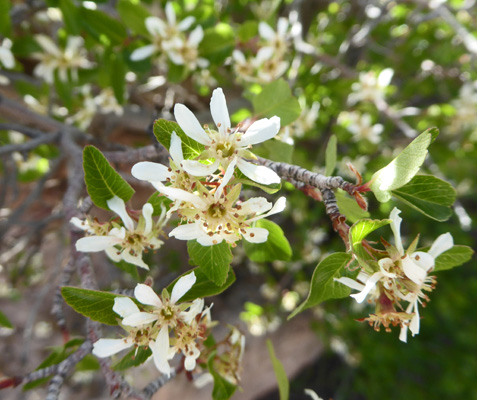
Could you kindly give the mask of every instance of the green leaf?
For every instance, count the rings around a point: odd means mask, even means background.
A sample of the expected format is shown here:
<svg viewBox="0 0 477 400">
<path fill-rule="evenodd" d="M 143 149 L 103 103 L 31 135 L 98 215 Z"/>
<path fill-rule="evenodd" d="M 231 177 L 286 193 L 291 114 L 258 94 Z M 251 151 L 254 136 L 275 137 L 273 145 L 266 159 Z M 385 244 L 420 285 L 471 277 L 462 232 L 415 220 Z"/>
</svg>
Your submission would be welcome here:
<svg viewBox="0 0 477 400">
<path fill-rule="evenodd" d="M 218 286 L 222 286 L 226 281 L 229 272 L 229 268 L 233 257 L 229 245 L 224 241 L 218 244 L 211 246 L 202 246 L 196 241 L 187 241 L 188 252 L 192 263 L 199 266 L 200 268 L 210 280 Z"/>
<path fill-rule="evenodd" d="M 329 138 L 326 150 L 325 159 L 325 176 L 331 176 L 336 166 L 337 158 L 337 138 L 335 135 L 331 135 L 331 137 Z"/>
<path fill-rule="evenodd" d="M 398 189 L 392 191 L 393 196 L 427 216 L 438 221 L 445 221 L 451 216 L 452 212 L 451 207 L 455 200 L 456 196 L 456 191 L 450 184 L 434 176 L 416 175 L 410 182 Z"/>
<path fill-rule="evenodd" d="M 113 311 L 114 301 L 115 297 L 126 297 L 117 294 L 68 286 L 63 286 L 61 290 L 62 295 L 66 303 L 72 307 L 77 312 L 95 321 L 109 325 L 118 325 L 117 321 L 118 315 Z"/>
<path fill-rule="evenodd" d="M 11 0 L 0 0 L 0 34 L 4 36 L 9 36 L 11 31 L 11 21 L 10 16 Z"/>
<path fill-rule="evenodd" d="M 265 262 L 279 260 L 287 261 L 291 259 L 292 255 L 292 249 L 280 226 L 273 222 L 265 219 L 261 219 L 256 222 L 255 226 L 258 227 L 267 229 L 269 233 L 267 241 L 263 243 L 251 243 L 244 240 L 243 243 L 244 249 L 248 257 L 255 262 Z"/>
<path fill-rule="evenodd" d="M 127 71 L 126 66 L 121 53 L 113 53 L 111 62 L 110 67 L 111 67 L 109 77 L 110 75 L 110 86 L 113 88 L 114 94 L 119 104 L 123 104 L 125 99 L 126 81 L 125 75 Z"/>
<path fill-rule="evenodd" d="M 193 269 L 196 276 L 196 281 L 192 288 L 180 299 L 184 302 L 192 301 L 198 298 L 203 298 L 218 295 L 224 291 L 234 283 L 236 278 L 233 269 L 229 268 L 228 274 L 227 278 L 225 282 L 222 286 L 217 285 L 208 278 L 204 271 L 200 268 Z M 188 271 L 177 278 L 166 288 L 171 294 L 172 289 L 175 284 L 181 277 L 190 273 L 192 271 Z"/>
<path fill-rule="evenodd" d="M 79 10 L 75 5 L 72 0 L 59 0 L 59 7 L 61 11 L 66 29 L 70 34 L 75 35 L 79 35 L 81 30 L 81 20 L 79 16 Z"/>
<path fill-rule="evenodd" d="M 213 366 L 213 362 L 216 354 L 215 350 L 210 356 L 207 363 L 208 369 L 214 380 L 214 386 L 213 390 L 212 395 L 213 400 L 226 400 L 230 398 L 236 390 L 236 386 L 231 383 L 225 379 L 217 372 L 215 370 Z"/>
<path fill-rule="evenodd" d="M 438 134 L 437 128 L 430 128 L 424 132 L 415 139 L 389 164 L 375 173 L 368 184 L 370 188 L 374 193 L 378 201 L 383 203 L 389 201 L 391 197 L 391 191 L 401 188 L 413 178 L 419 170 L 427 155 L 429 146 Z"/>
<path fill-rule="evenodd" d="M 214 64 L 221 64 L 225 59 L 231 55 L 235 45 L 235 32 L 229 24 L 225 23 L 217 23 L 215 26 L 205 30 L 203 39 L 199 45 L 199 51 L 200 55 L 210 60 Z"/>
<path fill-rule="evenodd" d="M 121 18 L 124 23 L 133 33 L 146 36 L 150 35 L 145 25 L 145 20 L 151 15 L 147 9 L 142 5 L 138 2 L 134 2 L 130 0 L 119 0 L 116 6 L 116 8 Z"/>
<path fill-rule="evenodd" d="M 267 339 L 266 343 L 272 363 L 273 368 L 274 370 L 278 385 L 280 400 L 288 400 L 289 396 L 290 386 L 289 381 L 282 363 L 280 361 L 276 356 L 274 350 L 273 345 L 270 339 Z"/>
<path fill-rule="evenodd" d="M 364 210 L 360 208 L 355 199 L 346 194 L 345 192 L 339 189 L 335 193 L 335 195 L 340 212 L 346 216 L 347 220 L 353 223 L 361 219 L 369 218 L 370 214 L 369 212 Z"/>
<path fill-rule="evenodd" d="M 199 156 L 204 150 L 204 146 L 187 136 L 176 122 L 169 121 L 164 119 L 158 119 L 154 124 L 154 129 L 153 127 L 154 134 L 159 143 L 161 143 L 165 148 L 169 150 L 172 132 L 175 132 L 180 138 L 182 142 L 182 147 L 184 159 L 193 159 Z"/>
<path fill-rule="evenodd" d="M 435 261 L 435 267 L 433 272 L 448 270 L 461 265 L 469 261 L 472 257 L 474 253 L 473 249 L 467 246 L 461 245 L 455 245 L 450 249 L 438 256 Z"/>
<path fill-rule="evenodd" d="M 4 313 L 0 311 L 0 326 L 1 326 L 12 329 L 15 327 L 13 325 Z"/>
<path fill-rule="evenodd" d="M 280 117 L 282 127 L 287 125 L 296 120 L 301 115 L 301 109 L 298 100 L 294 97 L 288 84 L 285 80 L 280 79 L 266 85 L 261 92 L 252 99 L 253 107 L 256 115 L 260 117 L 265 117 L 269 118 L 275 116 Z"/>
<path fill-rule="evenodd" d="M 356 257 L 361 265 L 369 272 L 373 272 L 366 261 L 369 257 L 368 253 L 364 249 L 362 242 L 370 233 L 383 226 L 387 225 L 391 223 L 390 219 L 379 220 L 363 219 L 365 220 L 360 220 L 353 224 L 349 232 L 350 243 L 352 252 Z"/>
<path fill-rule="evenodd" d="M 257 187 L 265 191 L 266 193 L 271 194 L 275 193 L 281 189 L 281 183 L 266 185 L 260 184 L 247 178 L 240 170 L 236 169 L 235 172 L 235 176 L 233 180 L 233 184 L 239 183 L 255 187 Z"/>
<path fill-rule="evenodd" d="M 131 198 L 134 192 L 131 186 L 117 173 L 104 156 L 98 149 L 93 146 L 85 146 L 83 153 L 83 164 L 85 175 L 85 180 L 88 193 L 96 206 L 109 210 L 107 201 L 116 196 L 126 202 Z"/>
<path fill-rule="evenodd" d="M 71 84 L 67 81 L 68 82 L 64 82 L 60 79 L 59 78 L 58 71 L 55 71 L 54 76 L 54 85 L 56 92 L 66 108 L 71 109 L 73 103 L 72 88 Z"/>
<path fill-rule="evenodd" d="M 347 297 L 350 293 L 350 289 L 341 283 L 334 281 L 334 278 L 338 278 L 343 275 L 343 271 L 345 267 L 350 261 L 352 259 L 352 255 L 347 253 L 333 253 L 320 262 L 315 269 L 312 277 L 310 290 L 307 299 L 290 314 L 288 318 L 289 320 L 299 313 L 309 308 L 317 305 L 326 300 Z"/>
<path fill-rule="evenodd" d="M 151 348 L 146 348 L 143 346 L 139 346 L 138 348 L 134 348 L 129 352 L 117 363 L 112 367 L 113 370 L 120 371 L 128 369 L 132 367 L 136 367 L 142 364 L 149 359 L 152 354 Z"/>
<path fill-rule="evenodd" d="M 242 23 L 238 29 L 237 34 L 237 35 L 241 42 L 246 42 L 258 35 L 258 28 L 259 22 L 257 21 L 253 21 L 249 20 Z"/>
<path fill-rule="evenodd" d="M 84 29 L 95 39 L 102 44 L 108 46 L 121 44 L 127 37 L 127 31 L 123 24 L 105 13 L 97 10 L 93 10 L 85 8 L 80 8 L 79 11 L 80 16 Z"/>
<path fill-rule="evenodd" d="M 271 139 L 273 140 L 268 140 L 258 145 L 253 147 L 253 153 L 261 157 L 269 159 L 273 161 L 280 162 L 291 163 L 293 154 L 294 146 L 283 142 L 279 140 L 275 140 Z"/>
</svg>

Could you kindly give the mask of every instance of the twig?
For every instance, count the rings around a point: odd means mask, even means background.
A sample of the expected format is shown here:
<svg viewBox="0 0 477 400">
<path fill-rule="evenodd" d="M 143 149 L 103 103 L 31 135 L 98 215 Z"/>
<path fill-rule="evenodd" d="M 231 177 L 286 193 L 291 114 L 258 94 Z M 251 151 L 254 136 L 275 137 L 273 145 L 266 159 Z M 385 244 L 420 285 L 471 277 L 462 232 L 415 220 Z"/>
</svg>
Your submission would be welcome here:
<svg viewBox="0 0 477 400">
<path fill-rule="evenodd" d="M 0 155 L 8 154 L 14 152 L 24 152 L 29 151 L 43 144 L 51 143 L 57 141 L 59 137 L 60 132 L 56 132 L 58 133 L 40 136 L 26 142 L 17 144 L 10 144 L 0 147 Z"/>
<path fill-rule="evenodd" d="M 164 375 L 148 384 L 142 391 L 142 393 L 145 399 L 150 399 L 159 389 L 176 376 L 176 371 L 172 369 L 170 377 L 168 377 Z"/>
<path fill-rule="evenodd" d="M 129 149 L 126 151 L 108 151 L 104 152 L 105 157 L 112 162 L 117 162 L 132 163 L 146 160 L 157 159 L 167 161 L 169 156 L 169 152 L 163 147 L 157 148 L 153 145 L 149 145 L 144 147 L 136 149 Z"/>
<path fill-rule="evenodd" d="M 53 299 L 53 304 L 51 310 L 51 314 L 56 318 L 57 324 L 61 331 L 63 335 L 64 341 L 66 342 L 69 336 L 64 313 L 63 304 L 64 304 L 62 295 L 61 294 L 61 287 L 68 285 L 75 270 L 75 265 L 71 257 L 61 273 L 60 280 Z"/>
<path fill-rule="evenodd" d="M 25 126 L 20 124 L 12 123 L 0 123 L 0 130 L 10 130 L 14 131 L 19 132 L 31 138 L 35 138 L 38 137 L 45 135 L 45 132 Z"/>
</svg>

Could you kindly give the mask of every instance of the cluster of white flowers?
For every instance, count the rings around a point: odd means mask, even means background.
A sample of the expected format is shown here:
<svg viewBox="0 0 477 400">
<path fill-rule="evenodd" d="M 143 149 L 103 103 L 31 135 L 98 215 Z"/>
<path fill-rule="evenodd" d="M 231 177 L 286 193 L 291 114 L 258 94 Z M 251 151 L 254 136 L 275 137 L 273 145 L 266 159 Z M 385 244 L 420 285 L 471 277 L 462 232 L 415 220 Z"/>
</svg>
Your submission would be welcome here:
<svg viewBox="0 0 477 400">
<path fill-rule="evenodd" d="M 150 35 L 151 44 L 136 49 L 131 55 L 131 60 L 136 61 L 145 59 L 155 54 L 166 54 L 173 64 L 185 66 L 188 70 L 194 70 L 199 67 L 204 68 L 208 66 L 208 61 L 199 57 L 198 47 L 204 36 L 203 28 L 199 25 L 186 36 L 186 31 L 195 23 L 195 18 L 190 16 L 178 22 L 172 1 L 168 2 L 165 7 L 165 12 L 166 20 L 161 19 L 153 16 L 146 18 L 145 25 Z"/>
<path fill-rule="evenodd" d="M 358 112 L 342 112 L 338 118 L 338 122 L 346 126 L 349 132 L 353 134 L 353 141 L 358 142 L 365 140 L 377 145 L 381 140 L 380 136 L 383 130 L 383 125 L 379 124 L 373 124 L 372 122 L 371 115 L 366 113 L 362 114 Z"/>
<path fill-rule="evenodd" d="M 100 339 L 94 343 L 93 354 L 101 358 L 110 356 L 133 346 L 151 349 L 155 365 L 160 372 L 168 376 L 172 373 L 169 362 L 178 352 L 184 356 L 184 366 L 187 371 L 195 370 L 197 360 L 201 353 L 199 345 L 206 337 L 204 336 L 211 322 L 210 309 L 204 307 L 204 299 L 197 299 L 192 302 L 179 303 L 180 299 L 189 291 L 196 281 L 196 275 L 192 272 L 180 278 L 174 286 L 170 295 L 165 288 L 159 297 L 152 288 L 144 284 L 137 284 L 134 293 L 136 300 L 143 305 L 140 310 L 133 300 L 128 297 L 116 297 L 113 309 L 122 319 L 119 325 L 127 331 L 128 335 L 121 339 Z"/>
<path fill-rule="evenodd" d="M 68 72 L 70 72 L 72 80 L 78 81 L 78 70 L 92 68 L 94 64 L 88 60 L 86 51 L 84 48 L 84 41 L 82 37 L 69 36 L 66 45 L 65 49 L 60 49 L 48 36 L 39 34 L 34 36 L 43 51 L 33 56 L 40 61 L 33 71 L 35 75 L 43 79 L 51 85 L 54 81 L 54 74 L 57 70 L 58 78 L 63 82 L 68 82 Z"/>
<path fill-rule="evenodd" d="M 360 292 L 350 295 L 360 304 L 367 298 L 369 302 L 375 303 L 376 307 L 375 313 L 365 318 L 377 331 L 382 324 L 388 332 L 391 326 L 401 326 L 400 341 L 407 342 L 407 330 L 410 329 L 413 336 L 419 333 L 420 319 L 418 308 L 419 303 L 424 305 L 430 300 L 426 293 L 433 290 L 436 282 L 435 277 L 428 275 L 435 266 L 435 260 L 439 255 L 453 247 L 453 239 L 450 233 L 440 235 L 427 252 L 415 251 L 417 240 L 412 243 L 408 250 L 404 252 L 400 231 L 401 219 L 399 215 L 401 211 L 394 207 L 390 215 L 391 225 L 395 240 L 395 246 L 386 243 L 387 256 L 378 260 L 377 265 L 378 271 L 372 274 L 362 271 L 358 274 L 356 281 L 346 277 L 335 279 L 339 282 Z M 401 306 L 403 302 L 409 303 L 406 307 Z"/>
<path fill-rule="evenodd" d="M 359 73 L 359 82 L 353 83 L 352 88 L 353 92 L 348 95 L 348 104 L 353 105 L 361 101 L 369 101 L 376 104 L 382 102 L 384 99 L 386 94 L 386 90 L 390 83 L 394 74 L 393 70 L 389 68 L 382 70 L 378 75 L 373 71 Z"/>
<path fill-rule="evenodd" d="M 246 56 L 242 51 L 236 49 L 233 53 L 233 64 L 235 72 L 240 79 L 246 82 L 266 83 L 274 81 L 284 74 L 288 68 L 289 64 L 286 57 L 291 37 L 289 31 L 289 24 L 288 20 L 284 18 L 279 18 L 276 31 L 263 21 L 259 23 L 260 46 L 255 55 Z"/>
<path fill-rule="evenodd" d="M 475 112 L 477 105 L 477 81 L 475 82 L 467 82 L 460 88 L 458 97 L 451 103 L 455 109 L 455 114 L 452 119 L 452 122 L 449 129 L 451 133 L 460 133 L 464 131 L 472 131 L 472 137 L 475 138 L 475 136 L 477 125 L 475 117 Z"/>
<path fill-rule="evenodd" d="M 124 201 L 116 196 L 107 201 L 108 207 L 120 217 L 123 225 L 113 221 L 103 224 L 90 220 L 81 220 L 76 217 L 71 219 L 71 223 L 78 228 L 88 233 L 88 236 L 80 239 L 76 242 L 76 250 L 83 252 L 96 252 L 105 251 L 109 258 L 116 262 L 123 260 L 132 264 L 148 270 L 149 268 L 142 258 L 142 253 L 147 249 L 156 250 L 162 246 L 163 242 L 158 238 L 162 233 L 162 228 L 167 220 L 165 209 L 156 223 L 152 220 L 153 207 L 150 203 L 146 203 L 142 208 L 142 213 L 139 217 L 137 225 L 133 220 L 126 209 Z"/>
<path fill-rule="evenodd" d="M 208 127 L 203 128 L 190 110 L 182 104 L 176 104 L 174 112 L 178 124 L 188 137 L 205 146 L 204 151 L 194 160 L 184 160 L 181 140 L 174 131 L 171 136 L 170 155 L 171 153 L 170 167 L 152 162 L 141 162 L 133 166 L 132 173 L 137 179 L 148 181 L 161 193 L 173 201 L 170 213 L 176 211 L 185 223 L 172 230 L 169 235 L 182 240 L 196 240 L 202 245 L 207 246 L 220 243 L 224 240 L 233 245 L 243 237 L 250 242 L 258 243 L 265 242 L 268 237 L 268 230 L 253 226 L 254 221 L 282 211 L 285 207 L 286 200 L 283 196 L 273 205 L 262 197 L 253 198 L 240 203 L 241 184 L 235 183 L 233 179 L 236 167 L 248 178 L 261 184 L 267 185 L 279 183 L 280 179 L 277 174 L 268 168 L 256 165 L 247 160 L 255 157 L 249 150 L 251 145 L 262 142 L 273 137 L 278 133 L 280 122 L 279 117 L 265 118 L 254 122 L 245 132 L 241 132 L 239 127 L 233 132 L 223 91 L 219 88 L 214 90 L 211 101 L 211 113 L 218 130 L 213 130 Z M 208 164 L 199 161 L 207 159 Z"/>
</svg>

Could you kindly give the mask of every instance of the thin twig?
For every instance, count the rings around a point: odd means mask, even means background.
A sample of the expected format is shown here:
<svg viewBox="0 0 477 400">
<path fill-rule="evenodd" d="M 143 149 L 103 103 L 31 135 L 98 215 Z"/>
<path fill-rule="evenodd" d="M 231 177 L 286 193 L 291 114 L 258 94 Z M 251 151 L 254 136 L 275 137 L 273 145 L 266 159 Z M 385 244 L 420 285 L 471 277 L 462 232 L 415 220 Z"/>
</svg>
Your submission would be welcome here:
<svg viewBox="0 0 477 400">
<path fill-rule="evenodd" d="M 49 134 L 37 137 L 33 139 L 22 143 L 16 144 L 8 144 L 0 147 L 0 155 L 9 154 L 15 152 L 24 152 L 32 150 L 43 144 L 55 142 L 59 139 L 60 132 L 53 134 Z"/>
</svg>

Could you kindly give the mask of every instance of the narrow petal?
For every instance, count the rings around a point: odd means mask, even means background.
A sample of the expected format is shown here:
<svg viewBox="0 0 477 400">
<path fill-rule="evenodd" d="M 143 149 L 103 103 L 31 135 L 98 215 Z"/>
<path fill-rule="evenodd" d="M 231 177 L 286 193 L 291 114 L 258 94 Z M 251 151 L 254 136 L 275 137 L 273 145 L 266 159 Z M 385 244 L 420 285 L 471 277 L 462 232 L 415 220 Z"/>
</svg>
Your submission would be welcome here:
<svg viewBox="0 0 477 400">
<path fill-rule="evenodd" d="M 280 118 L 276 116 L 269 119 L 265 118 L 261 119 L 253 123 L 247 130 L 241 138 L 240 145 L 243 146 L 251 145 L 263 142 L 276 136 L 280 128 Z"/>
<path fill-rule="evenodd" d="M 163 307 L 163 303 L 158 296 L 150 286 L 143 284 L 137 284 L 135 289 L 134 294 L 137 300 L 143 304 L 148 305 L 154 306 L 159 308 Z"/>
<path fill-rule="evenodd" d="M 344 285 L 356 290 L 361 291 L 366 287 L 362 284 L 350 278 L 346 277 L 342 277 L 340 278 L 334 278 L 334 281 L 344 284 Z"/>
<path fill-rule="evenodd" d="M 238 63 L 240 64 L 244 64 L 246 63 L 246 59 L 243 53 L 244 52 L 242 52 L 238 50 L 234 50 L 232 54 L 233 59 Z"/>
<path fill-rule="evenodd" d="M 413 261 L 410 256 L 406 255 L 405 257 L 401 259 L 403 271 L 408 278 L 417 284 L 420 285 L 423 283 L 427 275 L 427 272 Z"/>
<path fill-rule="evenodd" d="M 175 163 L 180 163 L 184 160 L 182 148 L 182 142 L 180 138 L 176 133 L 177 132 L 173 131 L 171 137 L 169 152 L 170 153 L 172 158 Z"/>
<path fill-rule="evenodd" d="M 370 292 L 376 285 L 376 284 L 383 276 L 382 272 L 377 272 L 372 275 L 368 280 L 363 290 L 359 293 L 351 295 L 358 303 L 362 303 Z"/>
<path fill-rule="evenodd" d="M 400 232 L 400 227 L 402 219 L 402 218 L 398 217 L 401 212 L 401 211 L 395 207 L 392 211 L 390 215 L 390 219 L 392 220 L 391 224 L 391 228 L 393 232 L 395 239 L 395 243 L 396 247 L 398 250 L 399 254 L 404 255 L 404 251 Z"/>
<path fill-rule="evenodd" d="M 411 255 L 411 258 L 418 267 L 422 269 L 427 273 L 428 271 L 434 267 L 435 263 L 435 259 L 430 254 L 423 252 L 416 252 Z"/>
<path fill-rule="evenodd" d="M 110 259 L 114 262 L 119 262 L 123 259 L 121 255 L 121 251 L 120 251 L 114 247 L 110 247 L 110 248 L 105 249 L 105 252 Z"/>
<path fill-rule="evenodd" d="M 121 254 L 122 258 L 127 262 L 131 264 L 135 265 L 144 269 L 149 270 L 149 268 L 147 264 L 142 260 L 142 253 L 140 254 L 132 254 L 127 250 L 129 249 L 125 249 Z"/>
<path fill-rule="evenodd" d="M 161 329 L 155 341 L 150 343 L 150 347 L 153 354 L 154 363 L 157 369 L 162 373 L 169 377 L 171 373 L 170 365 L 167 360 L 168 358 L 169 347 L 170 347 L 168 326 L 161 327 Z"/>
<path fill-rule="evenodd" d="M 412 317 L 409 328 L 413 336 L 419 333 L 420 327 L 420 318 L 418 308 L 418 304 L 416 299 L 415 303 L 414 308 L 415 315 Z"/>
<path fill-rule="evenodd" d="M 172 172 L 165 165 L 157 163 L 145 161 L 137 163 L 132 167 L 131 173 L 135 178 L 140 180 L 152 182 L 159 181 L 164 181 L 172 176 Z"/>
<path fill-rule="evenodd" d="M 276 34 L 275 32 L 268 24 L 264 22 L 260 22 L 259 25 L 259 33 L 262 38 L 266 40 L 271 41 L 275 39 Z"/>
<path fill-rule="evenodd" d="M 219 200 L 223 193 L 223 191 L 227 184 L 228 184 L 234 173 L 236 164 L 237 164 L 237 158 L 234 158 L 227 168 L 224 175 L 221 183 L 217 189 L 214 195 L 215 199 Z"/>
<path fill-rule="evenodd" d="M 258 183 L 266 185 L 281 183 L 280 177 L 273 171 L 267 167 L 253 164 L 239 157 L 237 165 L 240 171 L 250 179 Z"/>
<path fill-rule="evenodd" d="M 133 231 L 134 229 L 134 223 L 132 219 L 129 215 L 126 210 L 125 204 L 123 200 L 117 196 L 114 196 L 114 197 L 108 200 L 107 203 L 108 207 L 118 215 L 119 215 L 123 222 L 125 226 L 129 231 Z"/>
<path fill-rule="evenodd" d="M 172 290 L 171 297 L 171 303 L 174 304 L 189 291 L 196 281 L 196 277 L 194 272 L 191 273 L 182 277 L 177 281 Z"/>
<path fill-rule="evenodd" d="M 182 104 L 176 104 L 174 108 L 174 115 L 177 122 L 180 126 L 186 135 L 198 142 L 204 145 L 209 146 L 212 144 L 211 140 L 207 134 L 204 130 L 195 116 L 187 107 Z"/>
<path fill-rule="evenodd" d="M 103 251 L 116 245 L 121 243 L 123 241 L 115 237 L 107 236 L 90 236 L 79 239 L 76 243 L 76 250 L 82 252 L 98 252 Z"/>
<path fill-rule="evenodd" d="M 255 59 L 257 64 L 260 65 L 262 64 L 273 57 L 274 49 L 269 46 L 265 46 L 267 47 L 263 47 L 258 51 Z"/>
<path fill-rule="evenodd" d="M 15 63 L 15 61 L 13 55 L 10 50 L 0 46 L 0 59 L 3 64 L 5 68 L 10 69 L 14 67 Z"/>
<path fill-rule="evenodd" d="M 195 22 L 195 18 L 192 16 L 188 16 L 180 22 L 177 26 L 180 31 L 184 31 L 190 28 L 193 23 Z"/>
<path fill-rule="evenodd" d="M 269 216 L 280 212 L 284 210 L 286 206 L 286 198 L 284 197 L 280 197 L 275 203 L 273 207 L 270 210 L 270 211 L 265 214 L 260 215 L 246 221 L 249 223 Z"/>
<path fill-rule="evenodd" d="M 399 340 L 405 343 L 407 343 L 407 335 L 408 327 L 407 325 L 403 325 L 401 328 L 399 338 Z"/>
<path fill-rule="evenodd" d="M 248 215 L 253 214 L 257 215 L 262 214 L 272 208 L 272 203 L 268 201 L 263 197 L 256 197 L 248 200 L 242 203 L 240 203 L 241 209 L 236 212 L 240 215 Z"/>
<path fill-rule="evenodd" d="M 277 25 L 277 31 L 278 35 L 284 36 L 285 35 L 288 28 L 289 24 L 288 20 L 285 18 L 279 18 Z"/>
<path fill-rule="evenodd" d="M 198 235 L 196 239 L 199 244 L 205 247 L 210 246 L 217 244 L 221 244 L 224 239 L 224 237 L 219 234 L 216 233 L 211 236 L 209 236 L 206 232 L 202 230 L 200 234 L 201 235 Z"/>
<path fill-rule="evenodd" d="M 263 228 L 254 227 L 252 228 L 247 228 L 245 229 L 245 233 L 242 234 L 243 236 L 248 242 L 253 243 L 263 243 L 267 241 L 268 239 L 269 232 L 267 229 Z"/>
<path fill-rule="evenodd" d="M 108 357 L 132 346 L 133 342 L 130 338 L 122 339 L 106 339 L 102 338 L 94 343 L 92 353 L 99 358 L 103 358 Z"/>
<path fill-rule="evenodd" d="M 114 302 L 113 311 L 117 314 L 123 318 L 135 313 L 139 313 L 140 311 L 139 309 L 134 302 L 133 300 L 128 297 L 115 297 Z"/>
<path fill-rule="evenodd" d="M 131 53 L 130 58 L 133 61 L 138 61 L 143 60 L 153 55 L 153 54 L 156 50 L 156 46 L 154 44 L 150 44 L 136 49 Z"/>
<path fill-rule="evenodd" d="M 160 192 L 164 194 L 168 197 L 173 200 L 178 200 L 191 203 L 192 204 L 199 209 L 204 209 L 207 205 L 205 201 L 201 199 L 198 195 L 193 194 L 181 189 L 163 186 L 155 187 Z"/>
<path fill-rule="evenodd" d="M 44 51 L 57 57 L 60 58 L 62 57 L 62 53 L 56 45 L 49 37 L 45 35 L 39 34 L 40 35 L 35 35 L 35 39 L 38 43 L 43 49 Z"/>
<path fill-rule="evenodd" d="M 210 108 L 211 112 L 214 122 L 222 136 L 226 137 L 231 126 L 230 119 L 225 97 L 222 88 L 218 88 L 213 91 L 212 97 L 210 103 Z"/>
<path fill-rule="evenodd" d="M 172 2 L 168 2 L 165 7 L 165 12 L 167 20 L 171 26 L 176 24 L 176 16 L 174 8 Z"/>
<path fill-rule="evenodd" d="M 139 327 L 144 325 L 149 324 L 157 320 L 158 319 L 157 315 L 151 313 L 143 312 L 140 312 L 129 315 L 122 320 L 122 324 L 128 326 Z"/>
<path fill-rule="evenodd" d="M 446 233 L 441 235 L 436 239 L 428 252 L 432 257 L 437 258 L 439 255 L 452 248 L 454 244 L 452 235 L 450 233 Z"/>
<path fill-rule="evenodd" d="M 191 47 L 197 47 L 202 40 L 204 36 L 204 32 L 202 26 L 199 25 L 191 32 L 187 41 L 188 45 Z"/>
<path fill-rule="evenodd" d="M 192 356 L 187 356 L 185 359 L 184 365 L 186 370 L 188 371 L 192 371 L 195 369 L 196 365 L 196 357 Z"/>
<path fill-rule="evenodd" d="M 205 233 L 198 223 L 190 223 L 188 224 L 180 225 L 174 229 L 169 233 L 169 237 L 174 237 L 179 240 L 194 240 L 205 234 Z"/>
<path fill-rule="evenodd" d="M 157 17 L 152 16 L 147 18 L 146 17 L 145 24 L 146 28 L 151 35 L 154 36 L 158 36 L 164 34 L 166 29 L 164 21 Z"/>
<path fill-rule="evenodd" d="M 82 220 L 77 217 L 72 217 L 70 221 L 71 224 L 77 228 L 84 231 L 88 231 L 89 232 L 91 228 L 87 220 Z"/>
<path fill-rule="evenodd" d="M 390 83 L 392 79 L 394 73 L 393 69 L 389 68 L 385 68 L 379 75 L 378 80 L 378 85 L 381 87 L 387 87 Z"/>
<path fill-rule="evenodd" d="M 142 209 L 142 213 L 145 221 L 144 234 L 147 235 L 151 232 L 153 223 L 152 219 L 152 215 L 154 210 L 152 205 L 149 203 L 147 203 L 143 205 Z"/>
<path fill-rule="evenodd" d="M 212 164 L 207 165 L 195 160 L 183 160 L 182 165 L 184 170 L 191 175 L 196 176 L 207 176 L 213 174 L 218 168 L 220 164 L 220 160 L 217 160 Z"/>
<path fill-rule="evenodd" d="M 188 311 L 181 312 L 181 318 L 186 324 L 190 324 L 195 317 L 200 313 L 202 312 L 204 305 L 204 300 L 202 299 L 198 299 L 194 300 L 191 306 Z"/>
</svg>

